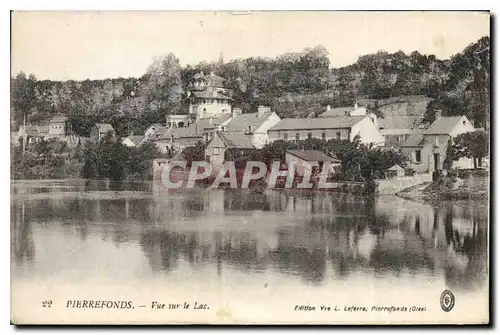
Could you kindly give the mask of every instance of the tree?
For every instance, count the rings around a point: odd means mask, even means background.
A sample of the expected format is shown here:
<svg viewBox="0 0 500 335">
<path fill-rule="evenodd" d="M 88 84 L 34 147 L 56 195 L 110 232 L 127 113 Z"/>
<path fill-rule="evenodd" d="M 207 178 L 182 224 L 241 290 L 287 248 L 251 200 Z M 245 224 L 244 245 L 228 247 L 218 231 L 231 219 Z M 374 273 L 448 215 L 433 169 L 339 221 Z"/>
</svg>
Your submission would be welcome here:
<svg viewBox="0 0 500 335">
<path fill-rule="evenodd" d="M 482 165 L 482 159 L 489 155 L 489 136 L 487 132 L 481 130 L 477 130 L 477 131 L 460 134 L 453 139 L 453 146 L 452 151 L 453 161 L 463 157 L 471 158 L 473 159 L 474 169 L 477 169 L 477 167 Z"/>
<path fill-rule="evenodd" d="M 156 58 L 152 64 L 148 67 L 142 87 L 142 93 L 146 96 L 149 112 L 153 117 L 153 122 L 159 121 L 158 116 L 163 118 L 165 113 L 174 114 L 178 112 L 180 107 L 182 91 L 181 72 L 181 68 L 178 57 L 171 53 L 163 57 Z"/>
<path fill-rule="evenodd" d="M 25 72 L 20 72 L 15 78 L 11 79 L 11 105 L 13 109 L 14 113 L 11 117 L 19 124 L 22 124 L 24 117 L 28 117 L 30 113 L 35 113 L 34 107 L 36 106 L 36 76 L 30 74 L 27 78 Z"/>
</svg>

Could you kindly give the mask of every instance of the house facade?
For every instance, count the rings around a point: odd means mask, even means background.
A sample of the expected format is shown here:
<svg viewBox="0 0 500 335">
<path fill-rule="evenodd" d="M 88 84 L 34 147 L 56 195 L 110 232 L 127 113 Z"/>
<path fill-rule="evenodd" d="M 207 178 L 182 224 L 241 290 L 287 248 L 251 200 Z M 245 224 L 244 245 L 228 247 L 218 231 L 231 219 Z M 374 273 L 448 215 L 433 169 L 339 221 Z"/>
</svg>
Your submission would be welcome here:
<svg viewBox="0 0 500 335">
<path fill-rule="evenodd" d="M 64 116 L 54 116 L 49 122 L 48 130 L 49 136 L 53 137 L 57 137 L 64 136 L 68 135 L 70 128 L 68 124 L 68 118 Z"/>
<path fill-rule="evenodd" d="M 145 130 L 144 135 L 145 138 L 151 138 L 158 132 L 163 130 L 164 132 L 165 128 L 159 123 L 155 123 L 153 124 L 152 124 Z"/>
<path fill-rule="evenodd" d="M 281 118 L 275 113 L 271 111 L 270 107 L 264 106 L 259 106 L 256 113 L 241 113 L 241 109 L 235 108 L 231 119 L 227 123 L 223 124 L 220 130 L 226 132 L 238 132 L 249 136 L 254 147 L 259 149 L 265 146 L 269 141 L 269 135 L 267 131 L 280 122 Z"/>
<path fill-rule="evenodd" d="M 375 146 L 383 146 L 385 142 L 384 136 L 382 136 L 370 117 L 366 116 L 352 116 L 304 119 L 283 119 L 274 126 L 269 129 L 269 142 L 280 140 L 290 141 L 297 140 L 304 140 L 308 138 L 316 138 L 326 140 L 334 139 L 341 140 L 352 140 L 359 135 L 361 143 L 372 144 Z"/>
<path fill-rule="evenodd" d="M 207 144 L 205 150 L 205 160 L 212 165 L 212 171 L 216 172 L 219 171 L 223 164 L 226 156 L 231 156 L 232 160 L 237 156 L 256 149 L 252 143 L 250 136 L 241 132 L 221 132 L 217 131 L 212 139 Z M 228 150 L 234 151 L 234 155 L 226 155 Z"/>
<path fill-rule="evenodd" d="M 225 114 L 231 114 L 231 105 L 232 99 L 230 90 L 224 87 L 224 83 L 225 79 L 212 72 L 208 75 L 204 75 L 202 72 L 195 75 L 189 86 L 189 115 L 193 115 L 197 119 L 212 117 L 216 117 Z"/>
<path fill-rule="evenodd" d="M 17 140 L 22 139 L 28 144 L 31 144 L 38 143 L 43 140 L 46 135 L 45 135 L 40 131 L 40 127 L 38 126 L 33 126 L 29 125 L 25 126 L 24 125 L 19 127 L 19 129 L 16 136 Z"/>
<path fill-rule="evenodd" d="M 443 169 L 443 163 L 446 158 L 446 154 L 449 141 L 458 135 L 463 133 L 476 131 L 471 122 L 464 116 L 441 117 L 437 112 L 434 122 L 425 130 L 415 130 L 406 142 L 401 145 L 401 150 L 409 159 L 409 166 L 418 172 L 431 172 Z M 473 164 L 472 160 L 467 158 L 462 158 L 457 161 L 453 161 L 452 168 L 472 168 Z"/>
<path fill-rule="evenodd" d="M 329 173 L 335 173 L 337 169 L 341 167 L 341 161 L 335 158 L 329 156 L 319 151 L 315 150 L 287 150 L 285 153 L 285 163 L 289 170 L 292 165 L 296 174 L 296 175 L 303 176 L 308 173 L 310 176 L 314 169 L 318 169 L 321 171 L 323 168 L 324 164 L 329 163 Z"/>
</svg>

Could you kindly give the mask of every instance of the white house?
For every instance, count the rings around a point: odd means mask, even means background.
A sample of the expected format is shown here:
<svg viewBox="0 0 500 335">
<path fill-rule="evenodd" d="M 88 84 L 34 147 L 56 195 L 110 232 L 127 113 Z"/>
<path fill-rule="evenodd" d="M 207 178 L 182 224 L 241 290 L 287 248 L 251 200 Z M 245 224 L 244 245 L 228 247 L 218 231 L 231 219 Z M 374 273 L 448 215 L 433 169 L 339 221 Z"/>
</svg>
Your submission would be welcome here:
<svg viewBox="0 0 500 335">
<path fill-rule="evenodd" d="M 269 129 L 268 133 L 270 142 L 281 140 L 291 141 L 296 140 L 303 140 L 309 138 L 315 138 L 327 140 L 333 139 L 344 140 L 352 140 L 359 135 L 361 143 L 372 144 L 375 146 L 384 146 L 385 140 L 369 116 L 364 116 L 351 116 L 322 118 L 302 119 L 283 119 L 274 126 Z"/>
<path fill-rule="evenodd" d="M 230 91 L 224 87 L 225 78 L 218 76 L 213 72 L 208 75 L 204 75 L 202 71 L 194 76 L 193 80 L 189 86 L 189 115 L 194 115 L 198 119 L 218 116 L 231 113 L 231 104 L 232 100 Z"/>
<path fill-rule="evenodd" d="M 280 122 L 281 118 L 275 113 L 271 111 L 269 107 L 265 106 L 259 106 L 257 113 L 241 113 L 241 109 L 234 107 L 232 117 L 227 123 L 223 124 L 220 130 L 226 132 L 239 132 L 250 136 L 251 142 L 255 148 L 260 149 L 269 142 L 268 130 Z"/>
<path fill-rule="evenodd" d="M 438 111 L 434 122 L 425 130 L 415 130 L 408 140 L 401 145 L 401 150 L 410 158 L 410 167 L 419 172 L 430 172 L 443 169 L 443 163 L 446 158 L 446 153 L 449 140 L 463 133 L 476 131 L 471 122 L 464 116 L 460 116 L 442 117 Z M 452 167 L 457 168 L 472 168 L 473 164 L 472 159 L 466 158 L 462 158 L 457 161 L 454 161 Z"/>
</svg>

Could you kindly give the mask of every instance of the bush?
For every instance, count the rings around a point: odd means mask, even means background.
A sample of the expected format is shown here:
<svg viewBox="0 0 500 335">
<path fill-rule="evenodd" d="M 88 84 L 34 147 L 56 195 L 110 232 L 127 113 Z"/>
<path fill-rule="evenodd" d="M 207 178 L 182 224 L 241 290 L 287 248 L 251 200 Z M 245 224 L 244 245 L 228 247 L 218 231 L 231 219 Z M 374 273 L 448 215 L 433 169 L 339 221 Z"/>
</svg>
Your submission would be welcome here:
<svg viewBox="0 0 500 335">
<path fill-rule="evenodd" d="M 364 194 L 364 187 L 361 185 L 355 185 L 353 188 L 353 194 L 356 195 L 360 195 Z"/>
<path fill-rule="evenodd" d="M 376 193 L 378 188 L 378 184 L 373 180 L 370 180 L 366 182 L 364 186 L 363 193 L 366 195 L 371 195 Z"/>
</svg>

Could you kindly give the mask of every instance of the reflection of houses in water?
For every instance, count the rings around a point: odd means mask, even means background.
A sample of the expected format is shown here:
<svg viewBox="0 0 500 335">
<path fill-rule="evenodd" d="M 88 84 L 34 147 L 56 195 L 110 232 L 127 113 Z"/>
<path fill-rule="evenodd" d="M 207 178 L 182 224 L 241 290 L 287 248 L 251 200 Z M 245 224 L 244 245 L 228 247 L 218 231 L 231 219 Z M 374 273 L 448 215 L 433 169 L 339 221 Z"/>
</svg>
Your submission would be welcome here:
<svg viewBox="0 0 500 335">
<path fill-rule="evenodd" d="M 19 264 L 30 263 L 35 257 L 35 247 L 32 232 L 32 223 L 29 214 L 26 213 L 26 207 L 24 201 L 11 207 L 11 251 L 14 256 L 15 261 Z"/>
<path fill-rule="evenodd" d="M 487 214 L 484 208 L 477 208 L 477 203 L 464 203 L 434 207 L 396 198 L 380 197 L 377 203 L 335 195 L 296 195 L 284 192 L 266 192 L 266 196 L 241 190 L 187 190 L 157 199 L 64 199 L 56 202 L 51 199 L 26 202 L 24 211 L 21 202 L 12 204 L 12 237 L 13 257 L 24 262 L 34 257 L 34 250 L 31 222 L 60 224 L 85 239 L 88 234 L 96 234 L 116 244 L 139 244 L 153 271 L 173 271 L 181 261 L 196 266 L 215 265 L 218 274 L 222 276 L 228 267 L 242 271 L 276 271 L 299 277 L 310 283 L 319 283 L 333 271 L 336 277 L 345 281 L 354 272 L 374 269 L 380 272 L 427 272 L 434 275 L 444 275 L 449 287 L 469 287 L 486 279 L 487 263 Z"/>
<path fill-rule="evenodd" d="M 396 199 L 390 199 L 387 203 L 355 202 L 351 199 L 331 198 L 328 206 L 325 199 L 277 194 L 272 194 L 265 197 L 271 211 L 267 212 L 262 206 L 242 205 L 245 197 L 233 190 L 217 190 L 204 199 L 204 216 L 192 218 L 198 222 L 205 221 L 190 231 L 161 231 L 142 234 L 141 243 L 151 265 L 158 270 L 168 271 L 174 268 L 180 259 L 187 259 L 195 265 L 209 260 L 217 266 L 217 274 L 222 275 L 226 266 L 243 271 L 272 269 L 300 277 L 312 284 L 321 282 L 330 266 L 338 278 L 347 278 L 351 273 L 365 269 L 373 269 L 378 272 L 426 272 L 436 275 L 445 272 L 449 277 L 448 281 L 463 281 L 471 277 L 472 269 L 484 269 L 485 265 L 467 255 L 464 267 L 458 265 L 464 254 L 474 249 L 477 255 L 478 234 L 469 236 L 461 225 L 467 225 L 472 212 L 450 208 L 408 203 L 397 203 Z M 272 224 L 271 214 L 283 215 L 291 213 L 290 219 L 296 218 L 295 225 Z M 225 216 L 209 223 L 222 205 Z M 295 207 L 295 212 L 288 210 L 285 204 Z M 301 222 L 297 221 L 298 216 L 308 218 Z M 397 208 L 409 208 L 402 212 Z"/>
</svg>

